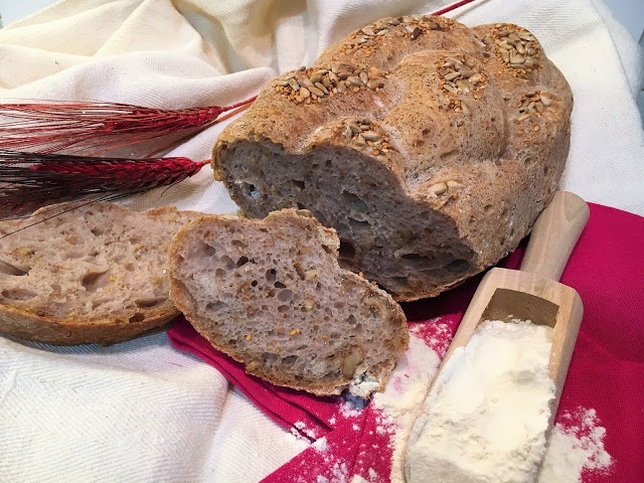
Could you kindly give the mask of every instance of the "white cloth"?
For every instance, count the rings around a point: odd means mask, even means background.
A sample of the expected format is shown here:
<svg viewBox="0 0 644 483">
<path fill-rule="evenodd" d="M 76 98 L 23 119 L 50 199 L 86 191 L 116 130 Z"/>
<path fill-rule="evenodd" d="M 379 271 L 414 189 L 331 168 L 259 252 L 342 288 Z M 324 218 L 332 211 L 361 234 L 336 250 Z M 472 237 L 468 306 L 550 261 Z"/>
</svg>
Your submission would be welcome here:
<svg viewBox="0 0 644 483">
<path fill-rule="evenodd" d="M 307 446 L 273 423 L 230 386 L 217 371 L 194 358 L 173 349 L 162 333 L 106 348 L 92 346 L 57 348 L 0 337 L 0 481 L 17 482 L 135 481 L 140 482 L 256 482 Z M 353 1 L 321 0 L 282 2 L 263 0 L 64 0 L 0 31 L 0 100 L 38 99 L 57 100 L 103 100 L 170 108 L 229 104 L 251 97 L 275 74 L 311 63 L 325 47 L 351 31 L 382 16 L 432 12 L 449 3 L 444 0 Z M 468 25 L 501 21 L 519 24 L 533 32 L 571 84 L 575 98 L 570 156 L 561 186 L 593 201 L 644 215 L 644 133 L 635 99 L 642 85 L 643 63 L 637 44 L 613 18 L 600 0 L 486 0 L 456 10 L 448 15 Z M 130 202 L 139 208 L 167 203 L 208 212 L 231 212 L 235 207 L 220 184 L 213 182 L 211 170 L 205 168 L 196 177 L 170 189 L 151 193 Z M 169 154 L 206 160 L 224 121 L 184 143 Z"/>
</svg>

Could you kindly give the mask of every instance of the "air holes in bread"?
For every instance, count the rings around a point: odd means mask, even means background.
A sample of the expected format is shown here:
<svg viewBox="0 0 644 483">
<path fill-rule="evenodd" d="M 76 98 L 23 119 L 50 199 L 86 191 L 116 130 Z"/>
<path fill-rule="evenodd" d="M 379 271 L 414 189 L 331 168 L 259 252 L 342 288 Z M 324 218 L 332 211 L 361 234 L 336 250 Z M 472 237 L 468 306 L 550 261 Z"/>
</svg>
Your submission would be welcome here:
<svg viewBox="0 0 644 483">
<path fill-rule="evenodd" d="M 87 292 L 92 292 L 104 287 L 110 282 L 110 278 L 109 274 L 107 270 L 99 272 L 89 272 L 82 277 L 81 283 Z"/>
<path fill-rule="evenodd" d="M 135 300 L 135 305 L 139 308 L 149 309 L 157 307 L 163 304 L 167 300 L 163 298 L 151 298 L 149 299 L 139 299 Z"/>
<path fill-rule="evenodd" d="M 275 269 L 270 269 L 266 271 L 266 280 L 269 282 L 274 282 L 276 279 L 276 273 L 277 273 Z"/>
<path fill-rule="evenodd" d="M 137 312 L 132 316 L 128 319 L 129 324 L 130 323 L 135 323 L 140 322 L 146 319 L 146 315 L 140 312 Z"/>
<path fill-rule="evenodd" d="M 340 241 L 339 256 L 340 260 L 345 260 L 350 261 L 354 260 L 356 253 L 355 247 L 351 243 Z"/>
<path fill-rule="evenodd" d="M 0 275 L 17 276 L 23 276 L 28 273 L 29 269 L 28 267 L 21 268 L 9 263 L 0 260 Z"/>
<path fill-rule="evenodd" d="M 445 269 L 452 273 L 456 273 L 465 272 L 470 269 L 470 264 L 467 260 L 461 259 L 456 259 L 451 262 L 445 266 Z"/>
<path fill-rule="evenodd" d="M 351 210 L 360 212 L 364 212 L 368 210 L 368 206 L 366 202 L 356 195 L 349 192 L 343 191 L 342 195 L 345 201 Z"/>
<path fill-rule="evenodd" d="M 3 290 L 0 294 L 3 298 L 13 300 L 29 300 L 34 298 L 37 294 L 33 291 L 24 289 L 15 288 L 13 289 Z"/>
</svg>

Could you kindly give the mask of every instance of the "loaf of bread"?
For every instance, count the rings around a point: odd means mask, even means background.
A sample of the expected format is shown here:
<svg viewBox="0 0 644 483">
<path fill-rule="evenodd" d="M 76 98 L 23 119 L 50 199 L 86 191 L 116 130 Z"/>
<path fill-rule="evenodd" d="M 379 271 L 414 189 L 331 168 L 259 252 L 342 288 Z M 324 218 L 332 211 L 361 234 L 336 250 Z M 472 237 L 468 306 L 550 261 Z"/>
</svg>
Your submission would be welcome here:
<svg viewBox="0 0 644 483">
<path fill-rule="evenodd" d="M 221 133 L 212 152 L 215 178 L 224 182 L 236 204 L 249 216 L 261 218 L 273 210 L 290 207 L 309 209 L 324 225 L 334 227 L 339 235 L 342 266 L 377 282 L 401 302 L 436 295 L 492 265 L 516 247 L 556 189 L 568 155 L 572 93 L 562 74 L 547 58 L 537 39 L 524 28 L 510 24 L 481 25 L 471 29 L 446 17 L 386 17 L 354 32 L 324 52 L 312 66 L 280 75 L 264 88 L 252 106 Z"/>
<path fill-rule="evenodd" d="M 139 213 L 111 203 L 96 202 L 76 205 L 59 205 L 43 208 L 27 219 L 0 222 L 0 331 L 28 340 L 64 345 L 87 343 L 109 344 L 132 338 L 165 324 L 179 313 L 168 296 L 169 289 L 166 266 L 168 246 L 172 237 L 183 224 L 202 215 L 196 212 L 183 212 L 167 207 Z"/>
<path fill-rule="evenodd" d="M 408 340 L 406 318 L 400 306 L 385 292 L 363 278 L 340 267 L 337 260 L 339 241 L 334 230 L 324 227 L 305 210 L 288 209 L 272 213 L 262 220 L 219 215 L 211 215 L 189 223 L 177 233 L 169 248 L 170 297 L 196 330 L 214 346 L 244 364 L 246 371 L 278 385 L 307 391 L 319 395 L 340 394 L 346 387 L 354 395 L 368 397 L 373 391 L 382 390 L 400 354 L 404 353 Z"/>
</svg>

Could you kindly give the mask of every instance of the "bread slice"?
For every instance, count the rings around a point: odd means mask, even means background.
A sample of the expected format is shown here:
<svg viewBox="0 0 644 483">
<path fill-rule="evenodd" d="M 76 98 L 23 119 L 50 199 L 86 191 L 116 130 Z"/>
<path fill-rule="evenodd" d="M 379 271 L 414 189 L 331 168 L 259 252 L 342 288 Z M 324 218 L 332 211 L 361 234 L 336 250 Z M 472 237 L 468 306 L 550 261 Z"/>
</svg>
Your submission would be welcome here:
<svg viewBox="0 0 644 483">
<path fill-rule="evenodd" d="M 216 348 L 245 364 L 246 371 L 277 385 L 303 390 L 319 395 L 340 394 L 346 387 L 354 395 L 366 397 L 373 391 L 382 390 L 398 358 L 405 350 L 408 340 L 406 318 L 400 306 L 385 292 L 358 275 L 340 268 L 337 260 L 339 243 L 335 230 L 324 227 L 305 210 L 289 209 L 271 213 L 263 220 L 224 216 L 209 216 L 190 223 L 180 230 L 170 245 L 170 297 L 195 328 Z"/>
<path fill-rule="evenodd" d="M 565 166 L 570 140 L 570 115 L 573 103 L 570 87 L 532 34 L 520 26 L 502 23 L 469 28 L 447 17 L 413 16 L 382 19 L 354 32 L 327 49 L 311 66 L 279 75 L 263 89 L 251 107 L 226 127 L 216 142 L 212 156 L 215 178 L 224 182 L 236 204 L 249 216 L 260 218 L 274 210 L 291 207 L 309 209 L 323 225 L 336 228 L 340 241 L 341 265 L 376 282 L 401 302 L 434 296 L 494 264 L 517 247 L 555 191 Z"/>
<path fill-rule="evenodd" d="M 0 222 L 0 331 L 25 339 L 53 344 L 66 345 L 89 343 L 109 344 L 132 338 L 166 323 L 180 313 L 168 297 L 169 289 L 166 266 L 168 245 L 173 235 L 187 222 L 203 214 L 195 212 L 182 212 L 168 206 L 139 213 L 111 203 L 96 202 L 88 204 L 59 205 L 43 208 L 27 219 Z"/>
</svg>

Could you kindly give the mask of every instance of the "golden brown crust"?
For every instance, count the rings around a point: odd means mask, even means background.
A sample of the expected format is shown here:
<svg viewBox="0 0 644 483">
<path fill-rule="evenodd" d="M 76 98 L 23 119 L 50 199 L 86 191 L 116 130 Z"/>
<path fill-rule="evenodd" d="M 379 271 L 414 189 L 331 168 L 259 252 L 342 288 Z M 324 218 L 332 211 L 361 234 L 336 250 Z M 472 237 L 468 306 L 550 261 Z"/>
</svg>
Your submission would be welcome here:
<svg viewBox="0 0 644 483">
<path fill-rule="evenodd" d="M 55 345 L 99 344 L 108 345 L 131 339 L 149 332 L 168 323 L 180 313 L 170 301 L 140 322 L 119 321 L 111 321 L 96 323 L 92 323 L 82 319 L 56 319 L 48 317 L 42 317 L 32 313 L 10 307 L 0 306 L 0 332 L 27 340 Z"/>
</svg>

